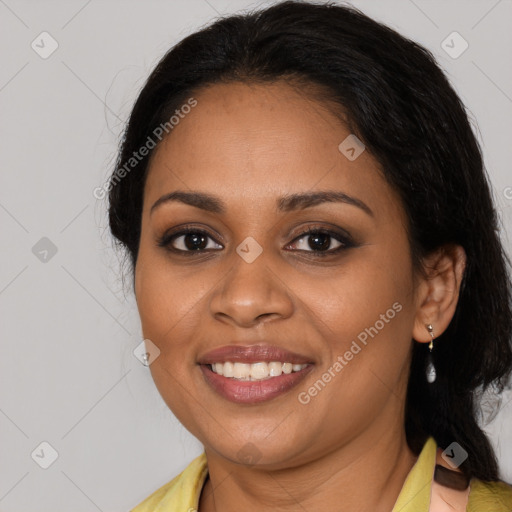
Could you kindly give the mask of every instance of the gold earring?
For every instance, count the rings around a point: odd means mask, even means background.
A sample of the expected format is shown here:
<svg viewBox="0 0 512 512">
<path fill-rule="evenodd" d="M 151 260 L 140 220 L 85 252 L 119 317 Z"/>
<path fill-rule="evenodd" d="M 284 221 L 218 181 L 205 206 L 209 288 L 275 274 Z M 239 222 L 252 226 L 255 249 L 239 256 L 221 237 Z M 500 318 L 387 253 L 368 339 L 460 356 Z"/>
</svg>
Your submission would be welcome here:
<svg viewBox="0 0 512 512">
<path fill-rule="evenodd" d="M 437 376 L 432 354 L 433 344 L 434 339 L 433 328 L 432 324 L 427 324 L 426 327 L 428 331 L 431 336 L 431 339 L 429 345 L 429 354 L 428 352 L 427 357 L 426 376 L 427 380 L 431 385 L 435 381 Z"/>
</svg>

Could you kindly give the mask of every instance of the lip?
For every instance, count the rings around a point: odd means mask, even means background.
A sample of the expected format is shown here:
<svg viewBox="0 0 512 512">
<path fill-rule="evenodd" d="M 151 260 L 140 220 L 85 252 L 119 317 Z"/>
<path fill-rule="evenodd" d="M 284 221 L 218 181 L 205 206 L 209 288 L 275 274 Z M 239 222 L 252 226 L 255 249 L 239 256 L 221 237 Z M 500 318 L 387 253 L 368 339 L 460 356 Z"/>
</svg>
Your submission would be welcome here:
<svg viewBox="0 0 512 512">
<path fill-rule="evenodd" d="M 256 404 L 271 400 L 286 393 L 299 384 L 312 370 L 314 365 L 310 364 L 298 372 L 295 372 L 257 381 L 242 381 L 222 376 L 213 372 L 208 364 L 201 364 L 200 368 L 206 381 L 212 389 L 224 398 L 232 402 L 240 404 Z"/>
<path fill-rule="evenodd" d="M 199 357 L 197 361 L 208 385 L 218 394 L 229 401 L 241 404 L 254 404 L 271 400 L 289 391 L 305 378 L 313 368 L 314 362 L 310 358 L 275 345 L 265 344 L 257 344 L 248 346 L 236 345 L 227 345 L 214 349 Z M 239 362 L 248 364 L 260 362 L 287 362 L 293 364 L 308 364 L 300 371 L 255 381 L 243 381 L 219 375 L 211 370 L 209 364 L 228 362 Z"/>
<path fill-rule="evenodd" d="M 217 348 L 199 357 L 197 362 L 201 365 L 205 365 L 229 361 L 230 362 L 254 363 L 261 362 L 270 362 L 274 361 L 287 362 L 294 364 L 306 364 L 313 363 L 312 359 L 303 355 L 289 351 L 278 346 L 266 344 L 261 344 L 257 345 L 246 346 L 238 345 L 229 345 Z"/>
</svg>

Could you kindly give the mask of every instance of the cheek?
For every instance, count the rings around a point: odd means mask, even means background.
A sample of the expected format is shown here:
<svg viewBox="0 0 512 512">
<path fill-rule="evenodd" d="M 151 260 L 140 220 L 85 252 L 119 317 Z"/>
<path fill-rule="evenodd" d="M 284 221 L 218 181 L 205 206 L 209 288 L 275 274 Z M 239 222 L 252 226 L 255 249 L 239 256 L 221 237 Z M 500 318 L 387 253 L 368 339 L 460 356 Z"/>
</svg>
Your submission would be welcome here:
<svg viewBox="0 0 512 512">
<path fill-rule="evenodd" d="M 192 325 L 198 323 L 197 311 L 205 292 L 193 275 L 183 275 L 174 269 L 171 273 L 169 264 L 159 255 L 146 249 L 141 246 L 135 274 L 137 305 L 141 321 L 143 337 L 152 341 L 160 349 L 160 354 L 149 366 L 155 385 L 164 401 L 183 425 L 194 433 L 195 418 L 202 417 L 203 411 L 195 408 L 196 401 L 189 398 L 198 394 L 195 388 L 198 377 L 190 336 L 193 331 Z"/>
<path fill-rule="evenodd" d="M 143 335 L 157 345 L 161 352 L 159 357 L 167 359 L 171 350 L 181 348 L 175 345 L 182 338 L 178 335 L 181 327 L 180 323 L 186 320 L 187 312 L 190 308 L 190 303 L 194 301 L 193 283 L 189 282 L 189 286 L 182 286 L 179 272 L 172 271 L 164 255 L 150 247 L 150 242 L 142 236 L 140 248 L 135 273 L 135 291 Z"/>
<path fill-rule="evenodd" d="M 334 404 L 346 400 L 347 404 L 355 400 L 360 404 L 363 396 L 369 405 L 383 398 L 382 391 L 394 389 L 399 383 L 404 381 L 411 345 L 411 334 L 414 316 L 411 263 L 406 242 L 397 239 L 395 244 L 376 244 L 359 251 L 352 261 L 315 288 L 311 288 L 315 293 L 309 292 L 308 305 L 314 319 L 322 331 L 326 346 L 324 352 L 328 356 L 322 363 L 324 371 L 338 362 L 336 384 L 330 388 L 336 395 Z"/>
<path fill-rule="evenodd" d="M 177 270 L 170 271 L 169 265 L 162 264 L 156 257 L 151 260 L 143 260 L 142 266 L 137 270 L 137 283 L 136 287 L 137 301 L 144 336 L 150 338 L 163 350 L 181 350 L 186 344 L 187 338 L 179 334 L 189 331 L 190 325 L 197 321 L 197 310 L 200 306 L 205 294 L 200 282 L 191 274 L 183 275 Z"/>
<path fill-rule="evenodd" d="M 397 309 L 405 310 L 412 299 L 411 291 L 412 281 L 410 269 L 410 261 L 399 252 L 386 254 L 384 248 L 368 247 L 354 255 L 353 261 L 336 271 L 319 285 L 309 287 L 307 296 L 310 309 L 330 328 L 332 333 L 344 332 L 353 336 L 378 322 L 378 329 L 390 331 L 389 326 L 400 322 L 405 315 L 397 313 Z M 398 302 L 401 307 L 392 305 Z"/>
<path fill-rule="evenodd" d="M 358 264 L 336 273 L 320 287 L 315 288 L 317 293 L 309 294 L 308 305 L 318 329 L 322 332 L 325 345 L 323 352 L 326 356 L 315 379 L 308 388 L 302 388 L 301 402 L 313 416 L 329 419 L 324 424 L 343 426 L 349 431 L 355 431 L 363 425 L 369 425 L 377 414 L 389 401 L 405 393 L 408 372 L 411 343 L 410 335 L 414 318 L 414 309 L 411 303 L 409 264 L 405 258 L 361 258 Z M 333 428 L 326 431 L 330 441 L 334 442 L 338 432 Z M 397 408 L 396 417 L 400 417 Z"/>
</svg>

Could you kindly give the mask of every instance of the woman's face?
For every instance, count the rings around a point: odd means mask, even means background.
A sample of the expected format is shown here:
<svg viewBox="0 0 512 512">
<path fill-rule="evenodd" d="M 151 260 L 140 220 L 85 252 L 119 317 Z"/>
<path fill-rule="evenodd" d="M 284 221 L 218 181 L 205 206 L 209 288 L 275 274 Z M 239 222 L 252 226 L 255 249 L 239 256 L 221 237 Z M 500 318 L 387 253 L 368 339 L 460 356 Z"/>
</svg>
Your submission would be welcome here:
<svg viewBox="0 0 512 512">
<path fill-rule="evenodd" d="M 149 367 L 160 394 L 181 423 L 211 451 L 235 462 L 253 462 L 278 468 L 304 463 L 359 438 L 378 440 L 384 431 L 401 432 L 413 326 L 417 309 L 405 215 L 397 195 L 382 177 L 376 160 L 349 138 L 350 133 L 328 109 L 282 82 L 269 85 L 224 84 L 208 87 L 195 96 L 198 104 L 182 117 L 153 156 L 145 185 L 140 246 L 135 276 L 136 295 L 144 338 L 151 340 L 161 352 Z M 177 191 L 187 194 L 205 194 L 215 201 L 167 200 L 152 208 L 161 197 Z M 213 372 L 208 363 L 216 363 L 217 372 L 253 376 L 264 380 L 241 380 Z M 307 198 L 318 192 L 331 194 L 331 200 Z M 307 365 L 294 368 L 281 362 Z M 265 378 L 269 370 L 277 375 Z"/>
</svg>

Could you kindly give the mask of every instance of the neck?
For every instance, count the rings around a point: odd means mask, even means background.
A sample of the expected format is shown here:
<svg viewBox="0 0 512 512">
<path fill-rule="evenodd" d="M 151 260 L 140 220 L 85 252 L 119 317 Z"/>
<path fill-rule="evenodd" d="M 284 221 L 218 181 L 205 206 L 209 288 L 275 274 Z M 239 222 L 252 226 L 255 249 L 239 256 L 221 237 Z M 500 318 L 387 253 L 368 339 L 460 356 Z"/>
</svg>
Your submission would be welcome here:
<svg viewBox="0 0 512 512">
<path fill-rule="evenodd" d="M 208 461 L 209 474 L 200 499 L 199 512 L 234 512 L 240 510 L 264 512 L 278 509 L 284 511 L 296 511 L 298 507 L 304 510 L 319 510 L 323 508 L 345 512 L 390 512 L 416 459 L 407 445 L 404 432 L 393 429 L 377 432 L 370 429 L 348 443 L 315 460 L 299 466 L 277 471 L 259 470 L 255 467 L 245 468 L 227 461 L 208 449 L 205 449 Z"/>
</svg>

